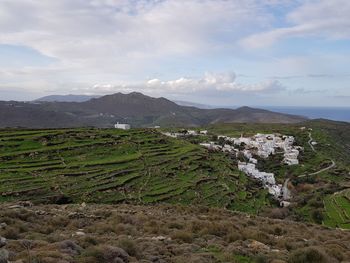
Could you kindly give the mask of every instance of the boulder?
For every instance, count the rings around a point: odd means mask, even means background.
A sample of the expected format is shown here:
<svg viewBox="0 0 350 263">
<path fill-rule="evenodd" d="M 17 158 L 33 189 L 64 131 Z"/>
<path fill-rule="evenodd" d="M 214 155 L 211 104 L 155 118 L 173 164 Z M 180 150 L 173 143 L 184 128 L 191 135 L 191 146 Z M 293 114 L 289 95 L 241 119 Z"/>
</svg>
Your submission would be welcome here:
<svg viewBox="0 0 350 263">
<path fill-rule="evenodd" d="M 253 251 L 257 252 L 261 252 L 270 250 L 270 247 L 261 242 L 254 240 L 252 240 L 248 245 L 248 247 L 252 249 Z"/>
</svg>

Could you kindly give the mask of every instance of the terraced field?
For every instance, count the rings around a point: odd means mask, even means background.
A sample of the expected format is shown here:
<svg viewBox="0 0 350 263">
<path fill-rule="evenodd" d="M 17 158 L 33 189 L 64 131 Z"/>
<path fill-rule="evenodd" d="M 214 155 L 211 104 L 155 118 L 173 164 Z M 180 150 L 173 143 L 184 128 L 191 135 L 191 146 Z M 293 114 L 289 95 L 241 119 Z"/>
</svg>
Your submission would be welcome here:
<svg viewBox="0 0 350 263">
<path fill-rule="evenodd" d="M 268 204 L 267 193 L 239 172 L 229 159 L 221 153 L 208 153 L 207 150 L 188 142 L 165 137 L 156 131 L 148 129 L 138 129 L 127 131 L 111 129 L 56 129 L 54 130 L 0 130 L 0 201 L 30 200 L 39 203 L 58 203 L 81 202 L 114 203 L 139 203 L 143 204 L 161 202 L 208 205 L 253 212 Z"/>
<path fill-rule="evenodd" d="M 349 189 L 334 194 L 330 196 L 325 199 L 326 219 L 324 220 L 324 224 L 328 226 L 335 227 L 343 228 L 346 229 L 350 229 L 350 191 Z"/>
</svg>

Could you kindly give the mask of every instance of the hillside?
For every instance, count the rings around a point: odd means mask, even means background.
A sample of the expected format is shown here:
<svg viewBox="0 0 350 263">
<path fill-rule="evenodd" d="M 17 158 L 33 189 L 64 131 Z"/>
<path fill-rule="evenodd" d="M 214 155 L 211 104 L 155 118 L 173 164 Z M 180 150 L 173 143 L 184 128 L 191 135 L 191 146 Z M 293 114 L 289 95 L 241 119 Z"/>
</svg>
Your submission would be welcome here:
<svg viewBox="0 0 350 263">
<path fill-rule="evenodd" d="M 297 124 L 222 124 L 209 126 L 208 129 L 211 133 L 239 137 L 243 134 L 245 136 L 250 136 L 259 133 L 276 133 L 292 135 L 296 138 L 296 144 L 302 146 L 304 149 L 299 159 L 301 165 L 291 166 L 286 166 L 281 163 L 281 157 L 278 153 L 272 158 L 262 161 L 259 167 L 267 172 L 271 172 L 275 174 L 278 182 L 282 183 L 289 177 L 289 184 L 293 197 L 291 201 L 292 205 L 282 217 L 287 217 L 299 220 L 321 223 L 329 226 L 350 229 L 350 201 L 349 197 L 350 189 L 350 138 L 349 136 L 350 124 L 345 122 L 339 122 L 324 120 L 313 120 Z M 311 148 L 310 144 L 313 140 L 316 144 Z"/>
<path fill-rule="evenodd" d="M 134 127 L 146 127 L 158 125 L 170 127 L 179 126 L 196 127 L 216 123 L 240 123 L 244 122 L 253 123 L 297 123 L 305 120 L 304 117 L 278 113 L 265 110 L 243 107 L 235 110 L 231 109 L 201 109 L 193 107 L 181 106 L 165 98 L 154 98 L 135 92 L 128 94 L 118 93 L 97 98 L 93 98 L 87 101 L 79 102 L 43 101 L 31 102 L 10 102 L 0 101 L 1 114 L 0 123 L 0 127 L 20 127 L 35 128 L 40 127 L 45 128 L 49 127 L 53 128 L 66 127 L 88 126 L 101 127 L 112 127 L 115 122 L 125 122 L 130 124 Z"/>
<path fill-rule="evenodd" d="M 207 263 L 219 263 L 223 262 L 244 263 L 270 262 L 275 263 L 331 263 L 346 262 L 350 257 L 350 233 L 315 225 L 258 217 L 225 210 L 194 206 L 189 207 L 165 205 L 149 206 L 119 205 L 71 205 L 59 206 L 55 205 L 27 206 L 30 204 L 6 203 L 0 205 L 0 215 L 1 221 L 0 236 L 7 238 L 1 240 L 2 260 L 6 254 L 11 262 L 72 263 L 132 262 Z"/>
<path fill-rule="evenodd" d="M 203 148 L 185 141 L 168 138 L 153 130 L 136 130 L 124 131 L 118 130 L 79 129 L 63 130 L 7 130 L 0 131 L 0 201 L 30 200 L 36 203 L 59 203 L 84 202 L 107 203 L 139 203 L 144 204 L 160 202 L 203 205 L 225 207 L 254 213 L 261 208 L 269 204 L 266 191 L 260 188 L 258 184 L 239 173 L 237 169 L 228 158 L 221 154 L 210 154 Z"/>
<path fill-rule="evenodd" d="M 0 201 L 13 201 L 30 200 L 36 203 L 77 203 L 82 202 L 151 204 L 160 202 L 214 206 L 274 217 L 312 222 L 345 228 L 350 228 L 348 215 L 350 206 L 347 200 L 350 178 L 349 150 L 347 146 L 350 142 L 348 136 L 349 124 L 345 123 L 321 121 L 311 121 L 298 124 L 215 124 L 207 127 L 209 134 L 205 136 L 177 139 L 164 136 L 159 130 L 145 129 L 134 129 L 127 131 L 112 129 L 94 129 L 90 128 L 35 130 L 11 129 L 0 131 Z M 235 137 L 255 135 L 257 133 L 277 133 L 295 136 L 296 144 L 303 148 L 299 159 L 300 165 L 288 166 L 282 164 L 282 158 L 280 153 L 259 162 L 259 169 L 275 174 L 277 183 L 283 184 L 287 179 L 292 196 L 292 205 L 287 209 L 278 207 L 279 203 L 273 200 L 256 180 L 251 179 L 237 169 L 237 158 L 223 153 L 210 151 L 198 145 L 202 141 L 215 140 L 216 135 L 226 135 Z M 310 145 L 310 135 L 316 143 L 313 151 Z"/>
<path fill-rule="evenodd" d="M 207 126 L 208 135 L 173 138 L 166 136 L 157 129 L 135 129 L 127 130 L 86 128 L 64 129 L 0 129 L 0 255 L 14 261 L 51 263 L 56 262 L 185 262 L 280 262 L 298 263 L 345 262 L 349 257 L 349 232 L 343 229 L 350 229 L 350 179 L 348 123 L 315 120 L 296 124 L 214 124 Z M 259 181 L 250 178 L 237 169 L 237 158 L 219 151 L 212 151 L 198 145 L 202 141 L 217 140 L 217 135 L 237 136 L 251 136 L 257 133 L 271 133 L 292 135 L 296 139 L 295 143 L 303 147 L 300 158 L 300 165 L 292 166 L 283 165 L 279 154 L 259 161 L 259 168 L 275 174 L 278 184 L 287 181 L 292 196 L 288 207 L 280 207 Z M 311 147 L 310 140 L 318 143 Z"/>
</svg>

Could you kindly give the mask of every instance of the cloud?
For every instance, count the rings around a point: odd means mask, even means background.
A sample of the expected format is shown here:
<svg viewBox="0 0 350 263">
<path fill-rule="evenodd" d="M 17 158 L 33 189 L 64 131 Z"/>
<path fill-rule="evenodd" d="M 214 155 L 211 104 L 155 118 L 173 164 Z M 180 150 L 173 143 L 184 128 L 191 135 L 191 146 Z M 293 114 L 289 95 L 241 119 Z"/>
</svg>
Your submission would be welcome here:
<svg viewBox="0 0 350 263">
<path fill-rule="evenodd" d="M 282 79 L 280 80 L 287 79 L 308 79 L 306 78 L 315 79 L 326 79 L 341 78 L 345 78 L 350 77 L 350 74 L 334 74 L 316 73 L 309 73 L 311 74 L 300 75 L 274 76 L 269 77 L 272 79 Z"/>
<path fill-rule="evenodd" d="M 244 84 L 236 82 L 236 74 L 232 72 L 228 73 L 205 73 L 202 78 L 187 78 L 183 77 L 173 80 L 164 81 L 157 79 L 151 79 L 143 83 L 131 85 L 122 85 L 98 84 L 88 88 L 88 92 L 109 92 L 116 91 L 129 92 L 135 90 L 143 91 L 149 94 L 165 94 L 169 95 L 198 93 L 212 91 L 227 93 L 242 93 L 259 94 L 280 92 L 286 89 L 279 81 L 273 80 L 268 80 L 260 83 L 252 84 Z"/>
<path fill-rule="evenodd" d="M 261 48 L 270 46 L 279 40 L 286 38 L 297 37 L 319 37 L 329 39 L 350 39 L 350 19 L 349 15 L 350 11 L 350 1 L 346 0 L 320 0 L 318 1 L 307 1 L 299 7 L 287 15 L 286 22 L 291 25 L 289 26 L 273 29 L 269 31 L 254 34 L 241 40 L 241 45 L 247 48 Z"/>
<path fill-rule="evenodd" d="M 303 95 L 308 94 L 323 93 L 327 93 L 329 91 L 325 89 L 311 89 L 313 90 L 302 88 L 298 88 L 296 89 L 290 90 L 290 94 L 299 94 Z"/>
<path fill-rule="evenodd" d="M 269 17 L 259 7 L 254 0 L 240 1 L 210 0 L 169 0 L 161 1 L 153 0 L 149 1 L 143 0 L 130 1 L 122 0 L 75 0 L 46 1 L 36 0 L 29 1 L 23 0 L 3 0 L 0 4 L 0 22 L 2 26 L 0 38 L 0 43 L 7 44 L 28 46 L 46 55 L 74 65 L 94 66 L 99 65 L 103 68 L 113 69 L 116 64 L 123 64 L 127 68 L 150 58 L 155 59 L 168 55 L 177 55 L 197 53 L 222 45 L 229 41 L 235 42 L 246 30 L 243 28 L 260 27 L 268 23 Z"/>
</svg>

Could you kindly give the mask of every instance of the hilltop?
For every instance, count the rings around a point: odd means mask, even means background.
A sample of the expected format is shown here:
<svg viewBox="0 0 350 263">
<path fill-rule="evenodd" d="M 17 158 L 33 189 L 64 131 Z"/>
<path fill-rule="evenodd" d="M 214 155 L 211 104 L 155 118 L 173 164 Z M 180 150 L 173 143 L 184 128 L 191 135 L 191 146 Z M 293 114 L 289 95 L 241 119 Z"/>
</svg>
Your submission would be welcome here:
<svg viewBox="0 0 350 263">
<path fill-rule="evenodd" d="M 0 101 L 0 127 L 52 128 L 93 126 L 96 127 L 112 127 L 115 122 L 125 122 L 130 124 L 134 127 L 146 127 L 158 125 L 168 127 L 192 127 L 203 126 L 216 123 L 295 123 L 307 120 L 303 117 L 247 107 L 242 107 L 235 110 L 231 109 L 200 109 L 195 107 L 181 106 L 165 98 L 154 98 L 135 92 L 128 94 L 117 93 L 79 102 L 56 101 L 56 98 L 51 98 L 52 101 L 41 101 L 49 99 L 42 99 L 32 102 Z"/>
</svg>

